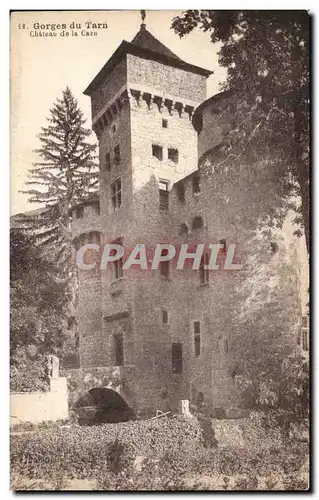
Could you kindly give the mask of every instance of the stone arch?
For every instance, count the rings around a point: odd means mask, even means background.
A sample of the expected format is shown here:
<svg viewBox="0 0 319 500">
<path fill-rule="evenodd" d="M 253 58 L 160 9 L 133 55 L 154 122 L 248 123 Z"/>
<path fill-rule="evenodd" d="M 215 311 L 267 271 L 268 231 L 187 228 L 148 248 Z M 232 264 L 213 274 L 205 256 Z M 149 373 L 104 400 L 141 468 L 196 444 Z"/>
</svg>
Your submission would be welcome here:
<svg viewBox="0 0 319 500">
<path fill-rule="evenodd" d="M 94 387 L 83 394 L 75 403 L 73 408 L 79 419 L 79 423 L 83 425 L 103 423 L 113 423 L 122 422 L 135 419 L 135 412 L 123 396 L 116 390 L 104 387 Z"/>
</svg>

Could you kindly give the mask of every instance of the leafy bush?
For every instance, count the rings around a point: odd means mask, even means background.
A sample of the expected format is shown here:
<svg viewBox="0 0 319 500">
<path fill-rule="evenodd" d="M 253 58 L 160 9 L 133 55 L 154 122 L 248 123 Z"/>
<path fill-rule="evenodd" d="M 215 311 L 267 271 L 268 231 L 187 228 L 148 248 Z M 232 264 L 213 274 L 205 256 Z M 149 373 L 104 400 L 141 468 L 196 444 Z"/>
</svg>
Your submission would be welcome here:
<svg viewBox="0 0 319 500">
<path fill-rule="evenodd" d="M 53 472 L 67 471 L 69 477 L 85 478 L 89 475 L 94 476 L 110 462 L 110 454 L 114 443 L 125 448 L 125 457 L 140 455 L 161 457 L 170 450 L 184 458 L 184 462 L 191 458 L 201 446 L 201 432 L 196 420 L 189 421 L 179 418 L 140 421 L 85 427 L 72 426 L 71 428 L 50 429 L 40 429 L 34 434 L 18 435 L 12 436 L 11 449 L 11 458 L 12 470 L 22 473 L 31 478 L 40 477 L 51 477 Z"/>
<path fill-rule="evenodd" d="M 68 345 L 67 340 L 70 336 L 67 327 L 65 312 L 67 299 L 65 283 L 58 283 L 54 276 L 54 268 L 37 244 L 35 238 L 18 229 L 12 228 L 10 232 L 10 368 L 11 390 L 18 392 L 30 392 L 48 389 L 47 388 L 45 355 L 52 354 L 62 358 L 74 350 L 74 346 Z"/>
<path fill-rule="evenodd" d="M 276 372 L 261 372 L 252 378 L 242 377 L 238 378 L 238 388 L 245 407 L 253 409 L 273 410 L 275 409 L 282 413 L 289 412 L 289 418 L 298 421 L 307 418 L 309 414 L 309 366 L 308 361 L 301 356 L 292 355 L 285 358 L 278 368 Z"/>
<path fill-rule="evenodd" d="M 16 392 L 48 391 L 49 387 L 46 369 L 46 364 L 44 356 L 37 355 L 33 360 L 27 352 L 25 348 L 18 348 L 11 359 L 10 378 L 10 387 L 11 391 Z"/>
<path fill-rule="evenodd" d="M 17 478 L 23 476 L 33 480 L 47 480 L 56 484 L 63 484 L 66 479 L 95 479 L 99 490 L 149 490 L 176 491 L 189 489 L 191 480 L 191 490 L 208 488 L 198 482 L 201 475 L 221 478 L 220 489 L 257 489 L 258 478 L 268 478 L 266 487 L 277 488 L 277 483 L 269 479 L 283 477 L 286 490 L 299 483 L 300 489 L 304 489 L 304 475 L 307 471 L 308 447 L 306 443 L 294 440 L 278 441 L 277 445 L 264 442 L 264 447 L 254 447 L 254 439 L 250 446 L 223 445 L 220 441 L 217 446 L 209 446 L 202 431 L 200 423 L 196 420 L 186 420 L 181 417 L 154 420 L 129 422 L 86 427 L 72 426 L 64 429 L 54 426 L 38 428 L 36 432 L 12 436 L 11 447 L 11 463 L 12 475 Z M 262 419 L 249 424 L 257 429 Z"/>
</svg>

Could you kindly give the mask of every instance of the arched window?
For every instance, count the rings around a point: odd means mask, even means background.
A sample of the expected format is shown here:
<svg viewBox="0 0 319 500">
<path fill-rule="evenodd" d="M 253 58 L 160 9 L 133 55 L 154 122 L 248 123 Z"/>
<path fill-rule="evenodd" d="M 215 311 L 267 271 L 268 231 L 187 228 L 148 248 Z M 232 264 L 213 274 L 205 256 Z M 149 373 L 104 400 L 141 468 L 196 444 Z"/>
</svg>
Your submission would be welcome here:
<svg viewBox="0 0 319 500">
<path fill-rule="evenodd" d="M 180 202 L 185 203 L 185 187 L 183 183 L 178 183 L 176 187 L 177 189 L 177 193 L 178 199 Z"/>
<path fill-rule="evenodd" d="M 192 229 L 199 229 L 203 227 L 203 220 L 201 216 L 198 216 L 194 217 L 192 225 Z"/>
<path fill-rule="evenodd" d="M 100 245 L 100 233 L 97 231 L 93 231 L 88 234 L 88 243 L 91 244 L 96 244 Z"/>
<path fill-rule="evenodd" d="M 187 234 L 188 234 L 188 226 L 184 223 L 183 222 L 180 226 L 179 235 L 181 236 Z"/>
<path fill-rule="evenodd" d="M 203 392 L 199 392 L 197 395 L 196 400 L 197 406 L 201 406 L 204 402 L 204 396 Z"/>
</svg>

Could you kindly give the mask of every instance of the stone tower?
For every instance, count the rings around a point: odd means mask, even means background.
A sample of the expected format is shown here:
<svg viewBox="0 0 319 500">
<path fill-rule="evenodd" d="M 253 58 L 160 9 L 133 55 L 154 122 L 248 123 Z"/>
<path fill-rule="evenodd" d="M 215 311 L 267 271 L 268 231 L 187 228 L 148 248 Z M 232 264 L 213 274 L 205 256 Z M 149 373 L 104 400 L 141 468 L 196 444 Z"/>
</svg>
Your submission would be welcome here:
<svg viewBox="0 0 319 500">
<path fill-rule="evenodd" d="M 92 114 L 92 125 L 99 142 L 100 184 L 100 216 L 89 217 L 95 207 L 89 202 L 85 207 L 85 218 L 75 222 L 75 233 L 86 233 L 86 239 L 80 238 L 80 243 L 100 240 L 101 245 L 119 241 L 128 252 L 138 243 L 144 243 L 150 250 L 158 243 L 167 242 L 174 238 L 170 233 L 172 218 L 169 208 L 169 193 L 174 183 L 197 169 L 197 135 L 192 124 L 192 114 L 206 96 L 206 79 L 211 74 L 208 70 L 186 63 L 174 54 L 146 30 L 146 26 L 142 24 L 140 30 L 130 44 L 124 40 L 84 92 L 91 98 Z M 129 384 L 134 393 L 134 405 L 138 408 L 169 408 L 183 397 L 188 398 L 188 384 L 182 372 L 172 373 L 172 350 L 177 343 L 167 315 L 170 299 L 170 277 L 168 272 L 134 269 L 123 271 L 121 262 L 104 270 L 91 272 L 80 271 L 78 317 L 80 337 L 80 367 L 122 366 L 121 371 L 130 370 Z"/>
<path fill-rule="evenodd" d="M 211 72 L 183 61 L 150 34 L 143 23 L 140 30 L 131 43 L 123 42 L 84 92 L 91 98 L 93 128 L 99 140 L 100 194 L 73 209 L 73 236 L 78 247 L 86 243 L 119 243 L 126 249 L 123 259 L 109 264 L 106 269 L 79 270 L 77 315 L 79 334 L 80 370 L 72 374 L 74 385 L 84 391 L 98 386 L 115 390 L 137 411 L 154 414 L 155 409 L 176 411 L 180 399 L 188 399 L 195 404 L 207 403 L 216 408 L 233 408 L 239 403 L 235 377 L 240 374 L 239 347 L 245 345 L 242 336 L 259 330 L 255 322 L 238 320 L 250 285 L 249 262 L 257 256 L 262 260 L 258 269 L 266 274 L 257 282 L 264 284 L 268 275 L 275 276 L 286 284 L 284 296 L 280 296 L 282 314 L 278 315 L 279 294 L 271 303 L 267 316 L 270 322 L 283 317 L 278 343 L 287 345 L 287 354 L 297 347 L 298 327 L 301 322 L 297 245 L 296 238 L 286 230 L 277 235 L 279 241 L 262 239 L 255 245 L 253 237 L 259 218 L 263 215 L 269 196 L 276 186 L 275 171 L 260 168 L 256 162 L 238 163 L 230 176 L 222 166 L 218 168 L 220 149 L 224 134 L 232 118 L 232 98 L 228 91 L 205 100 L 206 79 Z M 207 245 L 199 269 L 192 269 L 191 264 L 178 271 L 174 260 L 152 271 L 150 262 L 157 243 L 171 243 L 177 248 L 184 243 L 191 253 L 197 244 L 219 243 L 222 249 L 219 255 L 220 270 L 206 272 L 204 265 L 208 258 Z M 146 270 L 136 265 L 126 269 L 125 258 L 137 244 L 145 244 L 150 258 Z M 243 264 L 243 269 L 222 270 L 231 243 L 236 245 L 235 261 Z M 262 175 L 255 184 L 254 172 Z M 87 259 L 96 257 L 87 251 Z"/>
</svg>

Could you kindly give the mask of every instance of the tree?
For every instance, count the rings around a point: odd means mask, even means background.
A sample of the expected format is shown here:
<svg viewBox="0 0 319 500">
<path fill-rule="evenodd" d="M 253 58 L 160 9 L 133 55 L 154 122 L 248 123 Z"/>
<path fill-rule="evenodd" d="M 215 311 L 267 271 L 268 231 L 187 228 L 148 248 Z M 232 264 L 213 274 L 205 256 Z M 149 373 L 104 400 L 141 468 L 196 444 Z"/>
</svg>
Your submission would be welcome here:
<svg viewBox="0 0 319 500">
<path fill-rule="evenodd" d="M 197 27 L 210 34 L 212 43 L 221 43 L 219 54 L 219 64 L 227 68 L 227 79 L 221 90 L 230 90 L 234 96 L 232 112 L 234 120 L 224 137 L 225 155 L 224 161 L 228 159 L 243 161 L 248 154 L 256 159 L 266 160 L 267 164 L 281 171 L 282 197 L 286 200 L 287 208 L 293 207 L 296 212 L 295 222 L 298 226 L 297 235 L 304 229 L 309 253 L 309 14 L 305 11 L 230 11 L 188 10 L 181 16 L 173 19 L 172 27 L 181 38 Z M 297 198 L 301 200 L 301 204 L 290 201 Z"/>
<path fill-rule="evenodd" d="M 71 207 L 97 190 L 98 186 L 98 168 L 95 162 L 95 155 L 96 145 L 87 141 L 91 134 L 90 130 L 84 128 L 85 120 L 76 100 L 68 87 L 62 93 L 62 99 L 58 99 L 51 109 L 47 127 L 43 127 L 39 137 L 42 146 L 36 151 L 42 160 L 35 163 L 29 173 L 30 180 L 26 184 L 33 187 L 23 192 L 29 195 L 29 202 L 44 205 L 43 209 L 30 214 L 22 214 L 16 222 L 20 223 L 35 235 L 37 244 L 46 249 L 49 261 L 55 265 L 50 267 L 57 280 L 68 282 L 67 294 L 69 305 L 67 316 L 70 330 L 75 324 L 75 307 L 77 282 L 72 241 L 71 224 L 72 220 Z"/>
<path fill-rule="evenodd" d="M 26 184 L 37 188 L 24 191 L 29 196 L 29 202 L 44 205 L 45 210 L 38 212 L 36 217 L 26 214 L 21 217 L 22 222 L 36 233 L 37 243 L 46 247 L 50 246 L 50 252 L 60 274 L 67 278 L 73 265 L 71 234 L 71 217 L 70 210 L 73 205 L 86 198 L 97 189 L 98 179 L 98 171 L 94 154 L 97 146 L 85 140 L 92 134 L 90 130 L 84 128 L 85 120 L 76 100 L 68 87 L 62 92 L 62 99 L 58 99 L 50 110 L 49 125 L 43 128 L 39 136 L 41 147 L 35 151 L 40 155 L 41 161 L 34 163 L 34 167 L 29 171 L 30 179 Z"/>
<path fill-rule="evenodd" d="M 35 239 L 16 229 L 12 229 L 10 233 L 10 287 L 11 309 L 10 327 L 11 373 L 11 386 L 13 390 L 34 390 L 43 388 L 45 384 L 45 355 L 54 354 L 63 359 L 66 354 L 65 349 L 66 331 L 65 310 L 66 306 L 65 295 L 66 284 L 57 284 L 53 278 L 51 265 L 46 259 L 40 249 L 35 243 Z"/>
</svg>

